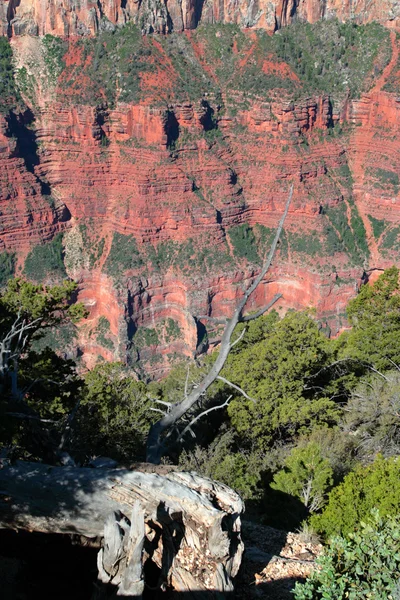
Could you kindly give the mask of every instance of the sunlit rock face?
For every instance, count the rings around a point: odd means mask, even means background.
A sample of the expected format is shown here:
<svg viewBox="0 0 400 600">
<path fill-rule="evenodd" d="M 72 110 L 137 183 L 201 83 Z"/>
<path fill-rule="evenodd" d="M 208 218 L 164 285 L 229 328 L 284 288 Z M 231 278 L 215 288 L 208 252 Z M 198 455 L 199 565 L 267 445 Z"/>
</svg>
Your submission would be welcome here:
<svg viewBox="0 0 400 600">
<path fill-rule="evenodd" d="M 323 2 L 319 0 L 238 0 L 234 2 L 223 0 L 147 0 L 140 2 L 133 0 L 77 1 L 67 0 L 0 0 L 0 17 L 4 34 L 19 35 L 39 35 L 50 34 L 62 36 L 93 35 L 100 31 L 108 31 L 130 22 L 137 24 L 144 33 L 158 32 L 163 33 L 174 31 L 178 32 L 194 29 L 200 25 L 219 23 L 234 23 L 246 28 L 261 28 L 272 32 L 293 22 L 305 22 L 314 23 L 319 20 L 337 18 L 343 22 L 350 19 L 359 24 L 365 24 L 375 20 L 391 27 L 398 27 L 400 16 L 400 3 L 396 0 L 362 0 L 357 2 L 330 0 Z"/>
<path fill-rule="evenodd" d="M 399 66 L 396 36 L 387 34 L 384 51 L 377 53 L 357 95 L 343 89 L 332 94 L 305 90 L 302 78 L 291 64 L 274 55 L 255 32 L 229 33 L 227 59 L 212 53 L 228 30 L 214 28 L 211 35 L 200 30 L 167 37 L 142 37 L 130 63 L 141 60 L 136 99 L 129 99 L 128 84 L 117 83 L 112 91 L 94 88 L 91 67 L 96 59 L 78 39 L 65 42 L 63 60 L 56 77 L 49 79 L 40 36 L 15 35 L 12 41 L 17 71 L 25 68 L 21 92 L 29 109 L 3 115 L 0 133 L 0 241 L 2 253 L 16 254 L 16 273 L 23 272 L 39 246 L 50 250 L 61 234 L 65 274 L 79 281 L 79 297 L 91 311 L 73 344 L 79 347 L 84 363 L 90 368 L 99 360 L 123 360 L 141 375 L 160 378 L 180 356 L 193 356 L 214 346 L 222 331 L 197 318 L 201 315 L 229 316 L 243 290 L 257 274 L 283 210 L 291 184 L 294 188 L 293 199 L 273 267 L 248 303 L 248 311 L 259 309 L 277 293 L 284 295 L 275 307 L 280 311 L 312 307 L 332 335 L 345 327 L 345 306 L 370 270 L 384 268 L 399 260 L 400 243 L 399 152 L 400 101 L 396 83 Z M 93 32 L 100 23 L 99 6 L 81 2 L 77 13 L 72 5 L 51 5 L 48 11 L 35 1 L 28 6 L 21 0 L 13 15 L 28 15 L 40 33 L 70 34 L 82 19 Z M 188 3 L 174 7 L 169 1 L 167 9 L 189 29 L 206 20 L 242 22 L 248 6 L 238 4 L 235 15 L 222 4 L 204 4 L 201 15 Z M 102 11 L 113 24 L 136 15 L 137 3 L 122 8 L 102 3 Z M 300 3 L 297 8 L 301 17 L 316 21 L 320 16 L 311 3 Z M 266 4 L 254 11 L 254 26 L 267 26 Z M 267 93 L 248 83 L 260 76 L 273 83 Z M 185 79 L 181 60 L 188 60 L 199 84 Z M 272 4 L 273 19 L 287 23 L 281 8 Z M 51 282 L 61 276 L 50 264 L 45 280 Z M 26 273 L 34 279 L 36 270 L 31 265 Z M 89 27 L 88 14 L 98 25 Z M 387 9 L 380 3 L 381 18 Z M 326 14 L 335 9 L 327 3 Z"/>
</svg>

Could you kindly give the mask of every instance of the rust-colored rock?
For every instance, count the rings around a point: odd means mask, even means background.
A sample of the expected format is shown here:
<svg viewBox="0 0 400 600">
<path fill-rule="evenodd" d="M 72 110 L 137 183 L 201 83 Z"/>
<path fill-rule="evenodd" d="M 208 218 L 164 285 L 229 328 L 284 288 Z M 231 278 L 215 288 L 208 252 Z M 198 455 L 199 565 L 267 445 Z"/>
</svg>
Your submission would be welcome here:
<svg viewBox="0 0 400 600">
<path fill-rule="evenodd" d="M 354 101 L 344 95 L 333 103 L 327 95 L 317 95 L 295 101 L 276 95 L 270 102 L 257 97 L 243 103 L 240 89 L 234 98 L 223 96 L 226 111 L 220 115 L 217 101 L 211 97 L 154 107 L 147 95 L 144 102 L 89 106 L 63 100 L 63 90 L 38 94 L 34 125 L 38 159 L 30 165 L 23 161 L 5 119 L 0 133 L 1 249 L 18 252 L 21 262 L 31 247 L 48 240 L 63 229 L 67 273 L 80 282 L 80 296 L 91 312 L 79 333 L 86 364 L 91 368 L 99 358 L 124 360 L 139 370 L 137 360 L 150 376 L 161 376 L 179 355 L 191 356 L 207 347 L 203 325 L 196 320 L 198 315 L 229 316 L 238 297 L 256 272 L 284 206 L 290 184 L 294 183 L 294 196 L 273 269 L 249 302 L 248 310 L 258 309 L 278 291 L 284 295 L 277 307 L 281 313 L 290 308 L 316 307 L 318 317 L 336 334 L 344 325 L 345 306 L 360 285 L 365 271 L 384 268 L 399 258 L 400 245 L 388 242 L 389 231 L 395 241 L 400 202 L 396 174 L 400 173 L 399 144 L 400 104 L 396 95 L 383 91 L 384 82 L 399 60 L 394 35 L 392 60 L 371 91 Z M 356 239 L 355 229 L 361 225 L 366 229 L 369 254 L 345 244 L 340 218 Z M 141 83 L 149 93 L 158 83 L 153 72 Z M 278 68 L 291 80 L 297 78 L 289 66 L 280 62 Z M 219 332 L 208 328 L 210 347 L 218 340 Z M 261 65 L 265 73 L 275 69 L 269 58 Z M 17 37 L 13 42 L 17 55 L 25 41 Z M 160 97 L 166 80 L 159 77 Z M 219 128 L 209 120 L 211 109 Z M 51 191 L 52 201 L 45 195 L 46 184 Z M 77 60 L 73 51 L 66 61 Z M 124 243 L 127 249 L 117 254 Z"/>
<path fill-rule="evenodd" d="M 145 33 L 191 30 L 200 24 L 221 23 L 235 23 L 248 28 L 262 28 L 272 32 L 281 27 L 296 21 L 303 21 L 313 23 L 321 19 L 330 19 L 336 17 L 343 22 L 350 19 L 361 25 L 376 20 L 390 27 L 398 27 L 400 18 L 400 4 L 392 0 L 364 0 L 355 4 L 349 1 L 329 0 L 323 3 L 316 0 L 291 1 L 281 0 L 241 0 L 234 4 L 224 0 L 171 0 L 159 2 L 155 0 L 146 0 L 139 2 L 132 0 L 102 0 L 98 1 L 86 0 L 80 3 L 58 0 L 0 0 L 0 18 L 3 34 L 17 35 L 43 35 L 48 33 L 62 36 L 93 35 L 102 30 L 111 30 L 130 21 L 137 22 Z"/>
</svg>

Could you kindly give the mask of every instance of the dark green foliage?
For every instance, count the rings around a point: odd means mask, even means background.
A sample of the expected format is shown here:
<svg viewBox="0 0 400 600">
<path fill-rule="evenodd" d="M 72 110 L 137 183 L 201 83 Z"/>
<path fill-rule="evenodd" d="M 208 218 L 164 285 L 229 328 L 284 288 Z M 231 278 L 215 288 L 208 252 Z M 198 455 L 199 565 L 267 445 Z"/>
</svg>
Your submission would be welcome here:
<svg viewBox="0 0 400 600">
<path fill-rule="evenodd" d="M 317 561 L 318 568 L 304 584 L 296 583 L 294 596 L 296 600 L 395 600 L 399 597 L 400 587 L 398 578 L 400 566 L 400 517 L 382 518 L 377 510 L 373 510 L 366 521 L 360 523 L 359 531 L 350 534 L 346 537 L 337 537 L 333 539 L 325 552 Z"/>
<path fill-rule="evenodd" d="M 77 349 L 77 331 L 74 323 L 68 322 L 58 324 L 57 327 L 52 327 L 42 331 L 38 337 L 35 337 L 32 343 L 32 349 L 38 352 L 42 351 L 47 347 L 56 352 L 62 351 L 63 355 L 68 354 L 75 357 Z"/>
<path fill-rule="evenodd" d="M 104 271 L 114 277 L 117 278 L 123 274 L 126 270 L 138 270 L 142 265 L 142 259 L 138 251 L 135 238 L 131 235 L 125 235 L 115 232 L 114 235 L 110 251 L 104 266 Z"/>
<path fill-rule="evenodd" d="M 93 105 L 106 101 L 110 107 L 115 104 L 117 89 L 120 90 L 118 101 L 137 103 L 141 97 L 141 79 L 144 74 L 153 70 L 153 63 L 159 58 L 159 53 L 153 44 L 147 38 L 142 36 L 139 29 L 134 24 L 128 24 L 112 33 L 104 32 L 93 38 L 86 38 L 78 42 L 78 48 L 82 53 L 82 63 L 73 65 L 66 69 L 62 81 L 62 85 L 77 102 Z"/>
<path fill-rule="evenodd" d="M 377 60 L 382 69 L 390 60 L 390 44 L 388 31 L 382 26 L 374 22 L 364 26 L 358 26 L 351 22 L 343 23 L 330 19 L 329 21 L 307 24 L 297 23 L 281 29 L 278 35 L 274 35 L 272 39 L 276 53 L 283 60 L 289 63 L 304 85 L 302 91 L 312 92 L 319 91 L 334 95 L 349 90 L 352 97 L 357 97 L 363 91 L 367 90 L 371 82 L 370 77 Z M 267 37 L 267 33 L 261 32 L 261 37 Z"/>
<path fill-rule="evenodd" d="M 322 247 L 321 243 L 316 234 L 312 235 L 303 234 L 299 234 L 287 232 L 288 240 L 291 250 L 295 252 L 304 253 L 311 256 L 321 255 L 322 251 Z"/>
<path fill-rule="evenodd" d="M 387 226 L 387 224 L 385 220 L 381 220 L 377 219 L 371 215 L 367 215 L 370 221 L 372 226 L 375 239 L 379 240 L 379 239 Z"/>
<path fill-rule="evenodd" d="M 326 396 L 325 392 L 315 380 L 314 387 L 308 391 L 305 383 L 308 377 L 317 372 L 332 359 L 332 351 L 328 340 L 319 330 L 314 320 L 306 313 L 294 313 L 288 313 L 282 321 L 277 322 L 266 338 L 229 357 L 222 374 L 244 389 L 256 402 L 249 401 L 240 396 L 231 401 L 228 411 L 233 425 L 240 435 L 247 439 L 251 439 L 259 448 L 266 448 L 275 440 L 291 440 L 296 434 L 309 431 L 318 422 L 335 423 L 339 414 L 337 406 Z"/>
<path fill-rule="evenodd" d="M 359 527 L 360 521 L 367 519 L 371 509 L 378 508 L 383 516 L 394 516 L 400 514 L 400 488 L 399 484 L 400 470 L 400 459 L 396 457 L 384 459 L 380 454 L 373 464 L 366 467 L 358 466 L 344 478 L 343 482 L 337 486 L 330 492 L 327 505 L 321 514 L 312 516 L 310 521 L 313 527 L 328 538 L 334 535 L 346 535 Z"/>
<path fill-rule="evenodd" d="M 399 250 L 400 248 L 400 227 L 394 227 L 388 230 L 385 234 L 383 238 L 382 245 L 381 244 L 382 249 L 388 249 L 388 250 L 392 249 Z"/>
<path fill-rule="evenodd" d="M 111 332 L 110 329 L 110 324 L 109 320 L 105 317 L 101 316 L 98 322 L 96 329 L 96 341 L 103 347 L 108 349 L 112 351 L 115 349 L 113 341 L 109 337 Z"/>
<path fill-rule="evenodd" d="M 346 252 L 353 263 L 359 265 L 363 263 L 369 252 L 366 236 L 365 228 L 361 218 L 353 201 L 349 200 L 351 214 L 350 223 L 348 219 L 347 208 L 344 202 L 335 207 L 325 207 L 323 211 L 327 218 L 328 222 L 325 227 L 325 232 L 327 247 L 327 253 L 331 254 L 340 251 Z"/>
<path fill-rule="evenodd" d="M 162 242 L 156 246 L 148 245 L 143 254 L 151 263 L 153 268 L 159 271 L 164 272 L 168 267 L 173 266 L 188 276 L 195 276 L 204 271 L 208 272 L 215 267 L 222 268 L 232 266 L 233 262 L 226 243 L 219 245 L 210 245 L 208 241 L 204 238 L 199 237 L 196 242 L 190 238 L 186 241 L 181 243 L 172 241 Z"/>
<path fill-rule="evenodd" d="M 15 253 L 9 253 L 5 251 L 0 254 L 0 287 L 2 287 L 6 284 L 9 279 L 13 277 L 15 270 L 16 257 Z"/>
<path fill-rule="evenodd" d="M 217 435 L 213 441 L 206 447 L 197 446 L 191 451 L 183 451 L 179 459 L 179 466 L 185 470 L 194 470 L 202 475 L 222 482 L 237 490 L 245 500 L 258 498 L 262 495 L 261 480 L 261 473 L 265 465 L 265 458 L 260 454 L 245 452 L 238 448 L 235 433 L 229 428 Z"/>
<path fill-rule="evenodd" d="M 134 343 L 137 348 L 142 348 L 147 347 L 154 346 L 158 345 L 160 341 L 158 332 L 155 328 L 139 327 L 134 337 Z"/>
<path fill-rule="evenodd" d="M 79 385 L 79 381 L 75 373 L 75 365 L 70 361 L 58 356 L 50 349 L 45 347 L 42 351 L 33 348 L 44 336 L 47 331 L 54 330 L 61 325 L 65 327 L 73 324 L 87 314 L 82 304 L 70 304 L 77 287 L 74 282 L 65 282 L 61 285 L 51 287 L 36 285 L 21 279 L 10 279 L 0 297 L 0 321 L 1 357 L 2 369 L 0 375 L 0 411 L 33 416 L 34 421 L 16 419 L 6 414 L 0 424 L 0 443 L 6 445 L 13 445 L 17 455 L 22 456 L 26 451 L 31 458 L 43 457 L 58 445 L 60 432 L 65 424 L 65 415 L 76 402 Z M 42 427 L 40 419 L 51 419 L 51 424 Z"/>
<path fill-rule="evenodd" d="M 383 184 L 388 184 L 392 186 L 397 187 L 399 184 L 399 178 L 398 173 L 394 171 L 390 171 L 385 169 L 377 168 L 374 172 L 375 174 L 380 180 Z"/>
<path fill-rule="evenodd" d="M 344 334 L 343 339 L 346 343 L 341 352 L 343 357 L 347 356 L 371 364 L 378 369 L 392 369 L 393 363 L 400 364 L 400 299 L 399 270 L 394 266 L 384 272 L 373 285 L 366 285 L 362 287 L 358 296 L 349 302 L 347 309 L 348 320 L 352 326 L 351 331 Z"/>
<path fill-rule="evenodd" d="M 233 248 L 234 254 L 238 259 L 246 259 L 248 262 L 258 264 L 260 263 L 260 258 L 257 252 L 256 239 L 252 229 L 248 224 L 242 224 L 237 226 L 230 228 L 228 232 Z"/>
<path fill-rule="evenodd" d="M 389 74 L 387 78 L 386 82 L 383 88 L 384 91 L 389 92 L 396 94 L 400 94 L 400 81 L 399 77 L 400 65 L 400 56 L 399 56 L 396 64 Z M 396 42 L 398 46 L 400 39 L 400 33 L 396 33 Z"/>
<path fill-rule="evenodd" d="M 150 409 L 150 402 L 146 396 L 146 386 L 142 382 L 138 382 L 133 379 L 121 363 L 110 363 L 105 365 L 98 365 L 86 375 L 81 408 L 79 412 L 75 443 L 77 454 L 81 456 L 82 460 L 98 455 L 111 457 L 118 460 L 132 461 L 144 459 L 144 450 L 145 440 L 153 415 Z"/>
<path fill-rule="evenodd" d="M 327 459 L 322 456 L 321 449 L 318 444 L 314 442 L 310 442 L 306 446 L 294 448 L 285 461 L 284 468 L 275 474 L 271 488 L 285 493 L 297 498 L 303 503 L 305 508 L 308 512 L 312 513 L 322 508 L 326 500 L 326 495 L 333 482 L 333 471 Z"/>
<path fill-rule="evenodd" d="M 351 23 L 344 24 L 332 19 L 327 22 L 319 22 L 313 25 L 297 23 L 281 29 L 274 37 L 259 29 L 256 40 L 245 34 L 237 25 L 210 24 L 198 27 L 192 34 L 192 41 L 188 37 L 173 33 L 168 36 L 142 36 L 138 27 L 130 23 L 112 33 L 104 32 L 94 38 L 89 38 L 76 42 L 80 60 L 64 69 L 59 81 L 62 90 L 76 103 L 99 104 L 105 101 L 112 107 L 115 103 L 118 89 L 118 101 L 136 103 L 148 96 L 154 104 L 166 106 L 171 100 L 178 102 L 200 100 L 206 92 L 218 115 L 223 112 L 222 92 L 242 92 L 242 98 L 235 101 L 232 111 L 246 107 L 247 97 L 261 97 L 266 100 L 283 93 L 297 97 L 317 93 L 342 94 L 349 89 L 352 97 L 369 88 L 372 82 L 374 65 L 382 69 L 390 58 L 389 33 L 376 23 L 358 27 Z M 55 64 L 60 64 L 61 47 L 51 49 Z M 171 85 L 159 87 L 157 79 L 170 81 Z M 198 51 L 201 47 L 201 60 Z"/>
<path fill-rule="evenodd" d="M 218 91 L 215 87 L 215 83 L 211 81 L 209 75 L 199 61 L 194 52 L 192 45 L 185 35 L 178 34 L 173 33 L 168 36 L 157 36 L 157 39 L 171 62 L 176 72 L 177 76 L 174 82 L 173 89 L 169 92 L 171 96 L 181 100 L 185 99 L 193 101 L 197 101 L 202 98 L 204 91 Z"/>
<path fill-rule="evenodd" d="M 179 339 L 181 337 L 182 333 L 180 328 L 179 323 L 171 318 L 167 318 L 165 332 L 167 342 L 171 340 Z"/>
<path fill-rule="evenodd" d="M 0 113 L 8 112 L 10 109 L 23 104 L 21 97 L 15 85 L 12 60 L 12 49 L 7 38 L 1 35 L 0 40 Z"/>
<path fill-rule="evenodd" d="M 24 274 L 33 281 L 42 282 L 52 280 L 59 281 L 67 276 L 64 264 L 63 235 L 62 233 L 55 235 L 52 241 L 42 245 L 35 246 L 29 253 L 25 261 Z"/>
<path fill-rule="evenodd" d="M 105 239 L 101 237 L 94 237 L 90 235 L 95 226 L 90 219 L 88 225 L 84 224 L 80 224 L 80 230 L 82 237 L 83 247 L 88 254 L 89 264 L 91 268 L 99 261 L 102 256 L 105 244 Z"/>
<path fill-rule="evenodd" d="M 51 80 L 55 83 L 65 67 L 64 56 L 68 48 L 67 43 L 59 37 L 47 34 L 42 39 L 42 45 L 44 53 L 44 61 Z"/>
</svg>

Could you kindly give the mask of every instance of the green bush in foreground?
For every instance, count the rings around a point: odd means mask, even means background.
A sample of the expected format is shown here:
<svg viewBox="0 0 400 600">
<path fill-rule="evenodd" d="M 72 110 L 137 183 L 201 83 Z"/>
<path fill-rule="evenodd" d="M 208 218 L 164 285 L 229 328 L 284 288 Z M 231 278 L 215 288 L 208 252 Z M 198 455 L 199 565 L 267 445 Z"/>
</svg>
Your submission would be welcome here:
<svg viewBox="0 0 400 600">
<path fill-rule="evenodd" d="M 326 551 L 317 561 L 319 567 L 304 584 L 296 584 L 294 594 L 295 600 L 345 600 L 362 600 L 366 599 L 377 600 L 397 600 L 400 596 L 399 576 L 400 566 L 400 516 L 384 519 L 379 515 L 379 511 L 373 509 L 372 516 L 367 523 L 361 522 L 359 531 L 349 534 L 347 538 L 341 537 L 333 538 L 329 547 Z"/>
<path fill-rule="evenodd" d="M 334 488 L 330 494 L 327 504 L 321 515 L 313 515 L 310 520 L 312 527 L 327 537 L 348 534 L 356 529 L 360 521 L 366 519 L 372 509 L 378 508 L 383 516 L 392 516 L 400 514 L 400 459 L 396 457 L 385 459 L 379 454 L 374 463 L 366 467 L 359 466 L 345 477 L 342 483 Z"/>
</svg>

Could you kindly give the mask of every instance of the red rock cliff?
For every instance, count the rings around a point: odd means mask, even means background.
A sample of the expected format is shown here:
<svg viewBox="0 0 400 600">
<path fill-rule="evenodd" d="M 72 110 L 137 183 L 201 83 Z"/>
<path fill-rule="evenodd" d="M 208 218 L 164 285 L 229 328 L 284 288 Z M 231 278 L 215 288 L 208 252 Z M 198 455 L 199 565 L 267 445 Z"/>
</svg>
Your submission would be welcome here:
<svg viewBox="0 0 400 600">
<path fill-rule="evenodd" d="M 369 91 L 353 101 L 344 94 L 334 102 L 328 95 L 315 95 L 294 101 L 282 94 L 244 100 L 242 92 L 223 92 L 221 98 L 205 97 L 196 100 L 156 106 L 148 99 L 165 93 L 165 72 L 172 82 L 176 76 L 172 63 L 141 80 L 149 95 L 141 102 L 91 105 L 68 101 L 67 88 L 37 90 L 34 126 L 37 160 L 24 161 L 11 135 L 22 140 L 29 130 L 23 116 L 10 128 L 5 120 L 0 136 L 2 248 L 24 257 L 29 249 L 64 230 L 65 262 L 68 274 L 80 282 L 80 297 L 90 309 L 90 316 L 79 332 L 86 364 L 91 367 L 101 355 L 108 360 L 121 359 L 158 377 L 179 354 L 191 356 L 205 345 L 204 328 L 195 317 L 199 315 L 230 315 L 238 296 L 256 272 L 281 214 L 290 185 L 294 183 L 294 196 L 274 267 L 249 303 L 248 310 L 259 308 L 278 291 L 284 296 L 277 309 L 316 307 L 318 315 L 335 332 L 342 327 L 345 307 L 361 282 L 365 270 L 381 269 L 399 258 L 399 189 L 400 157 L 397 137 L 400 121 L 400 103 L 396 94 L 384 91 L 385 84 L 398 67 L 398 51 L 394 34 L 392 59 Z M 289 65 L 264 59 L 260 67 L 267 73 L 277 68 L 286 78 L 297 80 Z M 24 37 L 13 42 L 20 65 L 27 43 Z M 208 330 L 208 345 L 218 339 L 218 331 Z M 72 44 L 68 61 L 80 61 Z M 214 78 L 213 65 L 203 65 Z M 44 187 L 51 189 L 51 203 Z M 195 53 L 199 50 L 189 34 Z"/>
<path fill-rule="evenodd" d="M 273 31 L 292 22 L 300 21 L 313 23 L 321 19 L 329 19 L 335 17 L 343 21 L 352 19 L 357 23 L 367 23 L 375 20 L 392 27 L 398 26 L 400 17 L 400 4 L 391 0 L 364 0 L 357 2 L 330 0 L 323 2 L 316 0 L 244 0 L 234 3 L 223 0 L 170 0 L 166 1 L 146 0 L 139 2 L 135 0 L 106 0 L 74 2 L 70 0 L 0 0 L 0 17 L 4 34 L 21 35 L 25 34 L 38 35 L 50 34 L 63 36 L 78 35 L 91 35 L 100 30 L 109 30 L 116 26 L 121 26 L 130 21 L 136 22 L 145 33 L 191 30 L 200 24 L 223 23 L 236 23 L 243 27 L 260 28 Z"/>
</svg>

